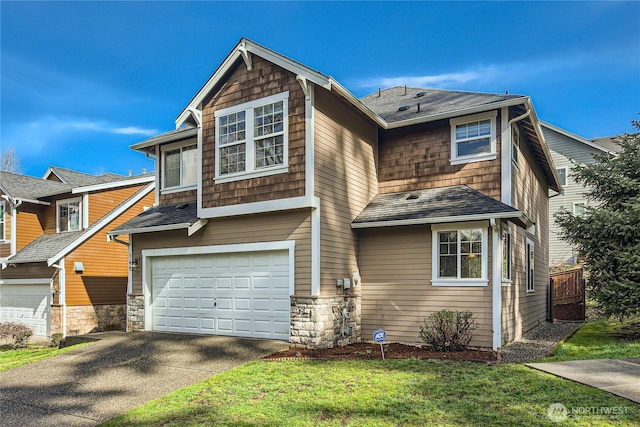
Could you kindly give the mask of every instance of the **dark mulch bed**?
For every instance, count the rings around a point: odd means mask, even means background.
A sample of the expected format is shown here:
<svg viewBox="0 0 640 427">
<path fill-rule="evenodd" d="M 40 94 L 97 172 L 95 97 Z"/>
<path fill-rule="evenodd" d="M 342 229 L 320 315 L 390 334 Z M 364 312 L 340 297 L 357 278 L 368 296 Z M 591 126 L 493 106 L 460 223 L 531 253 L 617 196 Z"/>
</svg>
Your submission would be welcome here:
<svg viewBox="0 0 640 427">
<path fill-rule="evenodd" d="M 337 347 L 326 349 L 316 349 L 312 350 L 303 348 L 291 347 L 289 349 L 272 354 L 264 358 L 264 360 L 284 360 L 299 359 L 332 360 L 381 359 L 381 352 L 379 344 L 371 343 L 357 343 L 342 347 Z M 470 350 L 455 352 L 438 352 L 415 346 L 396 343 L 387 343 L 388 351 L 385 351 L 385 359 L 407 359 L 411 358 L 428 359 L 462 360 L 484 362 L 497 362 L 497 356 L 495 352 L 491 351 Z M 367 348 L 371 349 L 371 354 L 367 355 Z"/>
</svg>

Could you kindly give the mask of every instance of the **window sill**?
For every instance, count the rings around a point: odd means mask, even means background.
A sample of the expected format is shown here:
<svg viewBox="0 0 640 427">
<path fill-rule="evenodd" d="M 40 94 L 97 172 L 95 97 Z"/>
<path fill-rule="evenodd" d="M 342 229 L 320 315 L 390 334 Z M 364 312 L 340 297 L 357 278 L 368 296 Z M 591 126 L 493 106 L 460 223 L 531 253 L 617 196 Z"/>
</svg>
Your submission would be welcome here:
<svg viewBox="0 0 640 427">
<path fill-rule="evenodd" d="M 503 280 L 502 282 L 502 286 L 505 287 L 510 287 L 512 284 L 512 280 Z"/>
<path fill-rule="evenodd" d="M 484 287 L 488 286 L 488 280 L 484 279 L 433 279 L 431 284 L 434 286 L 440 286 L 469 287 Z"/>
<path fill-rule="evenodd" d="M 254 178 L 273 175 L 277 174 L 288 173 L 288 165 L 283 165 L 285 166 L 281 166 L 265 169 L 260 169 L 260 170 L 247 173 L 238 173 L 231 175 L 219 176 L 214 179 L 214 183 L 217 184 L 237 181 Z"/>
<path fill-rule="evenodd" d="M 533 295 L 535 294 L 535 290 L 527 290 L 526 293 L 527 297 L 529 295 Z"/>
<path fill-rule="evenodd" d="M 181 192 L 190 190 L 194 190 L 197 189 L 197 185 L 193 183 L 193 185 L 178 187 L 174 187 L 163 189 L 161 189 L 161 194 L 169 194 Z"/>
<path fill-rule="evenodd" d="M 477 156 L 461 157 L 453 158 L 449 161 L 451 165 L 457 165 L 476 162 L 486 161 L 491 160 L 495 160 L 497 157 L 496 153 L 489 153 L 483 155 Z"/>
</svg>

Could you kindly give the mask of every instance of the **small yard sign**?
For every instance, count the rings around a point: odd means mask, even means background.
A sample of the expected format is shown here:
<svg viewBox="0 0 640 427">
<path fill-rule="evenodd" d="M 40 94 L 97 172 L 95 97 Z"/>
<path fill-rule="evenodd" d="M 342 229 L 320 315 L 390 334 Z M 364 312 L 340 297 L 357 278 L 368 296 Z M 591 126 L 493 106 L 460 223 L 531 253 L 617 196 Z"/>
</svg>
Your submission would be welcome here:
<svg viewBox="0 0 640 427">
<path fill-rule="evenodd" d="M 384 355 L 383 342 L 385 341 L 386 337 L 386 333 L 383 328 L 379 328 L 374 331 L 372 335 L 374 340 L 375 341 L 380 344 L 381 354 L 382 354 L 382 358 L 384 361 Z"/>
</svg>

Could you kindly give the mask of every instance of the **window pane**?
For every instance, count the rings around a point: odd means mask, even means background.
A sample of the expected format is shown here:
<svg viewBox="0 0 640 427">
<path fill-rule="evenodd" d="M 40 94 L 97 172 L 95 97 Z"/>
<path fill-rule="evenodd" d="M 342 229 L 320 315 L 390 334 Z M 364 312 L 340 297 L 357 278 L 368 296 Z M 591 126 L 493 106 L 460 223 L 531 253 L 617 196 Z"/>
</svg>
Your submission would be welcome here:
<svg viewBox="0 0 640 427">
<path fill-rule="evenodd" d="M 238 141 L 243 141 L 245 138 L 245 129 L 246 125 L 245 120 L 245 111 L 234 113 L 219 118 L 219 141 L 220 145 L 224 145 L 230 143 Z"/>
<path fill-rule="evenodd" d="M 458 258 L 457 253 L 457 231 L 451 232 L 439 232 L 438 237 L 440 254 L 439 255 L 439 277 L 458 277 L 458 269 L 457 262 Z"/>
<path fill-rule="evenodd" d="M 566 186 L 566 168 L 565 168 L 556 169 L 556 170 L 559 177 L 560 185 L 565 186 Z"/>
<path fill-rule="evenodd" d="M 281 134 L 280 136 L 268 138 L 256 141 L 255 146 L 255 168 L 261 168 L 276 165 L 283 164 L 284 156 L 284 138 Z"/>
<path fill-rule="evenodd" d="M 574 215 L 582 217 L 585 213 L 585 204 L 583 203 L 575 203 L 574 206 Z"/>
<path fill-rule="evenodd" d="M 481 154 L 491 152 L 490 138 L 484 138 L 465 142 L 457 142 L 457 156 L 465 156 Z"/>
<path fill-rule="evenodd" d="M 440 266 L 439 277 L 457 277 L 457 255 L 440 255 Z"/>
<path fill-rule="evenodd" d="M 239 144 L 220 148 L 220 175 L 245 171 L 245 144 Z"/>
<path fill-rule="evenodd" d="M 80 212 L 79 201 L 74 203 L 70 203 L 68 208 L 69 218 L 69 225 L 68 229 L 73 231 L 80 230 Z"/>
<path fill-rule="evenodd" d="M 58 217 L 58 227 L 61 232 L 63 231 L 67 231 L 68 229 L 68 222 L 69 214 L 67 205 L 61 205 L 59 206 Z"/>
<path fill-rule="evenodd" d="M 171 150 L 166 153 L 165 158 L 164 185 L 166 188 L 178 186 L 180 185 L 180 150 Z"/>
<path fill-rule="evenodd" d="M 197 145 L 191 145 L 183 148 L 182 155 L 182 185 L 186 185 L 195 184 L 197 181 Z"/>
<path fill-rule="evenodd" d="M 268 135 L 282 131 L 283 127 L 283 101 L 279 101 L 279 102 L 255 108 L 254 109 L 254 135 L 255 137 Z"/>
<path fill-rule="evenodd" d="M 482 259 L 481 255 L 471 254 L 467 255 L 461 255 L 461 278 L 482 278 Z"/>
<path fill-rule="evenodd" d="M 478 278 L 482 277 L 482 231 L 479 229 L 466 229 L 460 231 L 461 249 L 461 278 Z"/>
</svg>

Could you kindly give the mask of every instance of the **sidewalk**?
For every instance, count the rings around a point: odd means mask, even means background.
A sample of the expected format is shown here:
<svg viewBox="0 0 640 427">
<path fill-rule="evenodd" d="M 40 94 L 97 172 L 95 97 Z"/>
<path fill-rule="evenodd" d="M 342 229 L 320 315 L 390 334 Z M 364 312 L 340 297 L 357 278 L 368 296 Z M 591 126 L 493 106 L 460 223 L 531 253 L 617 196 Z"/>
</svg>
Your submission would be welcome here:
<svg viewBox="0 0 640 427">
<path fill-rule="evenodd" d="M 596 388 L 600 389 L 640 404 L 640 357 L 630 359 L 604 359 L 541 363 L 527 363 L 525 366 Z"/>
</svg>

